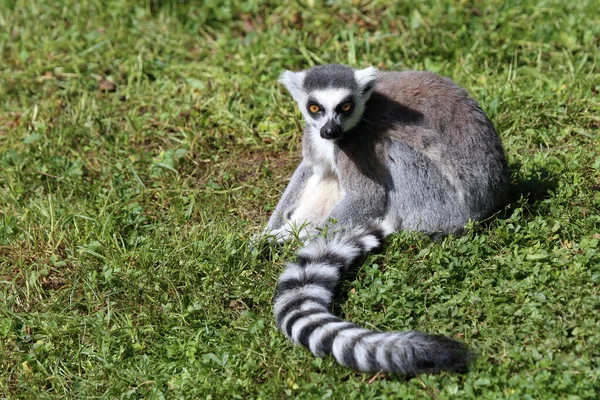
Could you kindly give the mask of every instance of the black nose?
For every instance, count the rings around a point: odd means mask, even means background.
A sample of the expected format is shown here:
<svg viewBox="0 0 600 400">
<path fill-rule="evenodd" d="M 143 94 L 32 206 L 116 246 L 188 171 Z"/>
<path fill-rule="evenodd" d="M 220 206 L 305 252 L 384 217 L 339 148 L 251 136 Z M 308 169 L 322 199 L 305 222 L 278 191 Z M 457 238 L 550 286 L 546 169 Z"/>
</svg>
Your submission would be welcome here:
<svg viewBox="0 0 600 400">
<path fill-rule="evenodd" d="M 342 129 L 340 125 L 332 120 L 330 120 L 321 128 L 320 132 L 320 136 L 325 139 L 335 139 L 340 137 L 342 133 Z"/>
</svg>

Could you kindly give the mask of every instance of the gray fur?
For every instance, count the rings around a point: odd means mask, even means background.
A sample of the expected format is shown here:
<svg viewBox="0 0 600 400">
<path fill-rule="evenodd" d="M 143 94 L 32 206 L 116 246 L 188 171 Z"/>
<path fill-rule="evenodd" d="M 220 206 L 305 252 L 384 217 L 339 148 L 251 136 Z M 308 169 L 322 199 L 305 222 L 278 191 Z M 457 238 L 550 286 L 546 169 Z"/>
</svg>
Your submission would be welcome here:
<svg viewBox="0 0 600 400">
<path fill-rule="evenodd" d="M 317 66 L 307 71 L 305 78 L 302 85 L 304 90 L 309 93 L 312 91 L 329 87 L 344 87 L 354 91 L 358 90 L 358 85 L 354 76 L 354 69 L 343 65 L 333 64 Z"/>
<path fill-rule="evenodd" d="M 337 65 L 328 65 L 297 73 L 285 72 L 279 80 L 289 89 L 302 111 L 307 122 L 303 142 L 303 161 L 293 176 L 266 229 L 283 240 L 300 225 L 306 225 L 300 236 L 308 236 L 328 223 L 343 231 L 318 245 L 325 254 L 316 258 L 325 271 L 341 259 L 352 262 L 369 250 L 375 236 L 379 245 L 384 234 L 403 229 L 446 234 L 460 231 L 469 220 L 481 220 L 502 205 L 508 184 L 508 168 L 500 141 L 491 123 L 473 99 L 451 81 L 429 72 L 376 72 L 373 68 L 357 70 Z M 383 345 L 394 354 L 422 354 L 421 359 L 400 358 L 389 364 L 371 354 L 368 368 L 363 363 L 348 365 L 356 369 L 408 373 L 464 368 L 468 359 L 468 352 L 456 342 L 419 333 L 375 333 L 348 327 L 344 330 L 351 333 L 347 351 L 374 352 Z M 338 277 L 323 283 L 318 276 L 301 276 L 291 289 L 280 281 L 276 311 L 279 323 L 290 320 L 290 314 L 302 312 L 302 318 L 292 320 L 297 324 L 310 317 L 312 327 L 321 320 L 324 328 L 338 324 L 333 316 L 325 313 L 330 303 L 327 293 L 333 292 L 345 269 L 340 265 Z M 321 103 L 329 105 L 317 116 L 307 110 L 306 100 L 315 96 L 346 96 L 347 90 L 353 95 L 353 111 L 345 115 L 334 113 L 332 99 L 322 98 Z M 301 301 L 314 285 L 327 288 L 322 297 L 323 311 L 317 306 L 311 316 L 309 300 Z M 286 310 L 278 301 L 291 298 L 288 290 L 298 290 L 296 308 Z M 322 131 L 332 124 L 340 124 L 342 135 L 326 139 Z M 304 331 L 304 342 L 317 356 L 323 353 Z M 304 250 L 304 260 L 314 257 L 312 244 Z M 345 366 L 344 357 L 331 349 L 327 349 Z M 283 276 L 298 268 L 298 264 L 290 264 Z M 368 246 L 351 247 L 362 241 L 370 242 Z M 367 229 L 358 235 L 353 229 Z"/>
<path fill-rule="evenodd" d="M 306 182 L 312 173 L 312 169 L 308 163 L 303 161 L 296 170 L 292 176 L 291 180 L 286 189 L 280 201 L 280 205 L 282 203 L 289 206 L 278 208 L 272 214 L 268 223 L 268 232 L 283 227 L 298 203 Z"/>
</svg>

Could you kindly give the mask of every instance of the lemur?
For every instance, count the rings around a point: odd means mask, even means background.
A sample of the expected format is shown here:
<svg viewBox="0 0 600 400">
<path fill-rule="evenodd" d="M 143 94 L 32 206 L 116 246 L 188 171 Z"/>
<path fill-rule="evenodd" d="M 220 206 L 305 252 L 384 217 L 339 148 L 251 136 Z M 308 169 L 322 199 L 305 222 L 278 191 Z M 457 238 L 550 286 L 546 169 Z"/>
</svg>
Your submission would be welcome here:
<svg viewBox="0 0 600 400">
<path fill-rule="evenodd" d="M 302 159 L 269 221 L 264 233 L 284 242 L 293 233 L 306 240 L 295 261 L 288 263 L 278 281 L 274 309 L 277 324 L 292 342 L 306 346 L 316 356 L 332 355 L 341 364 L 359 371 L 414 375 L 425 372 L 464 371 L 474 355 L 467 346 L 450 338 L 413 331 L 403 332 L 382 332 L 364 329 L 330 313 L 336 287 L 351 265 L 370 251 L 379 247 L 386 236 L 399 230 L 412 230 L 441 235 L 460 232 L 469 220 L 479 220 L 489 215 L 502 205 L 508 184 L 508 167 L 501 143 L 489 119 L 466 91 L 447 79 L 430 72 L 404 71 L 379 72 L 376 68 L 356 69 L 341 65 L 323 65 L 299 72 L 284 71 L 279 80 L 296 100 L 306 122 L 303 138 Z"/>
</svg>

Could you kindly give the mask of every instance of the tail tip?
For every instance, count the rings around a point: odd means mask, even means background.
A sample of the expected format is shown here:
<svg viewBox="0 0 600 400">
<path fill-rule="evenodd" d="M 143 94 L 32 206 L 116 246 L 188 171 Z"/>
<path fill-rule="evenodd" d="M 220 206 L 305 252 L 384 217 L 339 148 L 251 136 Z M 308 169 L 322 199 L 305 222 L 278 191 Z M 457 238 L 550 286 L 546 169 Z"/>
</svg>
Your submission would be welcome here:
<svg viewBox="0 0 600 400">
<path fill-rule="evenodd" d="M 439 335 L 430 335 L 422 334 L 427 344 L 426 348 L 418 359 L 415 367 L 417 373 L 425 372 L 430 373 L 438 373 L 444 371 L 449 371 L 461 373 L 467 372 L 471 363 L 476 357 L 476 352 L 464 344 L 451 338 Z"/>
</svg>

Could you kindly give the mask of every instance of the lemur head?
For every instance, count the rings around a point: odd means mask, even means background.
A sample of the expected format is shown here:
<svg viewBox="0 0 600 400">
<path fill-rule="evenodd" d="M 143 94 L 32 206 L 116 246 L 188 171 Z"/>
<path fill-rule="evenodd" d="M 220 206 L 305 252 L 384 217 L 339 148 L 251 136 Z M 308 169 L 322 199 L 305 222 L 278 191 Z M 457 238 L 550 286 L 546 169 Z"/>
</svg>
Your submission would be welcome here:
<svg viewBox="0 0 600 400">
<path fill-rule="evenodd" d="M 279 80 L 288 90 L 298 104 L 305 118 L 308 127 L 313 131 L 318 131 L 323 139 L 332 140 L 339 139 L 346 132 L 350 131 L 360 120 L 364 112 L 366 103 L 375 87 L 377 70 L 373 67 L 357 70 L 341 65 L 332 64 L 314 67 L 308 70 L 298 72 L 284 71 Z"/>
</svg>

